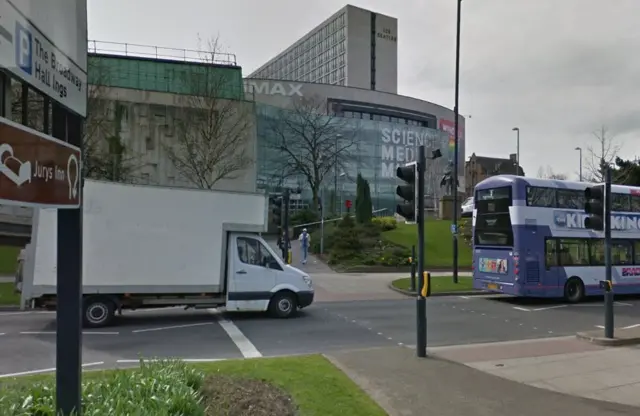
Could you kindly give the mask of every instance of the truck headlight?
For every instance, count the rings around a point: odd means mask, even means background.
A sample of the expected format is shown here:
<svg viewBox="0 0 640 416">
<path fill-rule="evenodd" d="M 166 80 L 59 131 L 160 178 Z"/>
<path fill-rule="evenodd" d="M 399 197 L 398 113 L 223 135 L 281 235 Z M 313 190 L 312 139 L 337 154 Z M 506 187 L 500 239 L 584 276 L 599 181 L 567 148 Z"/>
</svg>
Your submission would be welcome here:
<svg viewBox="0 0 640 416">
<path fill-rule="evenodd" d="M 312 281 L 309 276 L 303 276 L 303 279 L 307 285 L 311 288 L 312 286 Z"/>
</svg>

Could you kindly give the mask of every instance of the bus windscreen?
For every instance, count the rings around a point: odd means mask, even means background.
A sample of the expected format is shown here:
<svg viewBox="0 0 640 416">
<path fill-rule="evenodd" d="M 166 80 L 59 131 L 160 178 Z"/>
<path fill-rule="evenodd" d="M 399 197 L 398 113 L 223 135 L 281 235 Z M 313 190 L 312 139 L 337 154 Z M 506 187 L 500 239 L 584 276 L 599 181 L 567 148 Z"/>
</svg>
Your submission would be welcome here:
<svg viewBox="0 0 640 416">
<path fill-rule="evenodd" d="M 512 204 L 512 187 L 502 187 L 498 188 L 477 190 L 476 195 L 475 207 L 476 211 L 476 219 L 474 232 L 475 238 L 474 244 L 478 246 L 513 246 L 513 230 L 509 212 L 509 208 Z"/>
</svg>

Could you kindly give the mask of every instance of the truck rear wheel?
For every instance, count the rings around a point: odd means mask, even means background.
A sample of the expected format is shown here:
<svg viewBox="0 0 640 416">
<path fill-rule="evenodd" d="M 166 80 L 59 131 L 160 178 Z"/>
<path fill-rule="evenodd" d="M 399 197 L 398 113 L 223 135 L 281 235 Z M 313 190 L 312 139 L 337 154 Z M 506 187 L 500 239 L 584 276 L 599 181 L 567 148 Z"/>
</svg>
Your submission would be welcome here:
<svg viewBox="0 0 640 416">
<path fill-rule="evenodd" d="M 294 315 L 297 311 L 298 307 L 298 303 L 295 294 L 289 291 L 283 291 L 275 294 L 272 298 L 269 305 L 269 312 L 273 317 L 280 318 L 288 318 Z"/>
<path fill-rule="evenodd" d="M 115 304 L 109 299 L 101 297 L 95 298 L 88 298 L 84 300 L 83 321 L 83 325 L 88 328 L 98 328 L 108 326 L 113 320 L 115 316 Z"/>
</svg>

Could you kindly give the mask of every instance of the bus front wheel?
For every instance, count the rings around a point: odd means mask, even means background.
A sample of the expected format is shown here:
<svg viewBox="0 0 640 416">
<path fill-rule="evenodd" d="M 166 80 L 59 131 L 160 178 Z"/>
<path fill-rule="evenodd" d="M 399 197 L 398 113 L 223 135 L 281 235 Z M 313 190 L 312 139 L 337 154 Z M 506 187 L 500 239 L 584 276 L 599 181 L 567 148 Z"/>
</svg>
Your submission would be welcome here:
<svg viewBox="0 0 640 416">
<path fill-rule="evenodd" d="M 572 277 L 566 282 L 564 290 L 564 296 L 566 301 L 570 303 L 579 303 L 584 299 L 585 295 L 585 288 L 583 283 L 581 279 L 577 277 Z"/>
</svg>

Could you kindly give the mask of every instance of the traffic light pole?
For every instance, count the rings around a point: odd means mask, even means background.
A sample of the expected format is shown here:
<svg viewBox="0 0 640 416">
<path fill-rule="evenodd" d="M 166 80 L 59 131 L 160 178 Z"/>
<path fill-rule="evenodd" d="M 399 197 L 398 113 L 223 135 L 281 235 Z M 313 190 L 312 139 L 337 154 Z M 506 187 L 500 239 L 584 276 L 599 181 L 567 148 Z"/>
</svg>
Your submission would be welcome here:
<svg viewBox="0 0 640 416">
<path fill-rule="evenodd" d="M 612 204 L 611 185 L 611 168 L 607 167 L 605 175 L 604 210 L 604 233 L 605 255 L 605 278 L 608 288 L 605 292 L 604 296 L 605 316 L 604 334 L 606 338 L 614 338 L 614 294 L 612 288 L 612 267 L 611 244 L 611 208 Z"/>
<path fill-rule="evenodd" d="M 416 306 L 417 310 L 417 356 L 422 358 L 427 356 L 427 333 L 426 310 L 426 299 L 422 294 L 422 289 L 424 286 L 425 247 L 424 220 L 424 197 L 425 181 L 424 177 L 426 157 L 425 154 L 425 146 L 419 146 L 416 170 L 417 196 L 416 194 L 417 204 L 416 221 L 418 233 L 418 285 Z"/>
<path fill-rule="evenodd" d="M 283 257 L 285 263 L 289 264 L 290 241 L 289 228 L 289 202 L 290 198 L 289 189 L 285 189 L 283 193 L 282 203 L 283 205 L 282 209 L 283 213 L 283 217 L 284 241 L 284 248 L 285 257 Z"/>
<path fill-rule="evenodd" d="M 455 78 L 454 129 L 454 156 L 453 179 L 453 223 L 452 221 L 453 229 L 452 237 L 453 241 L 453 283 L 458 283 L 458 230 L 458 215 L 460 207 L 458 205 L 458 185 L 459 165 L 458 161 L 459 157 L 459 84 L 460 62 L 460 48 L 461 14 L 461 7 L 462 0 L 457 0 L 456 36 L 455 67 Z"/>
</svg>

